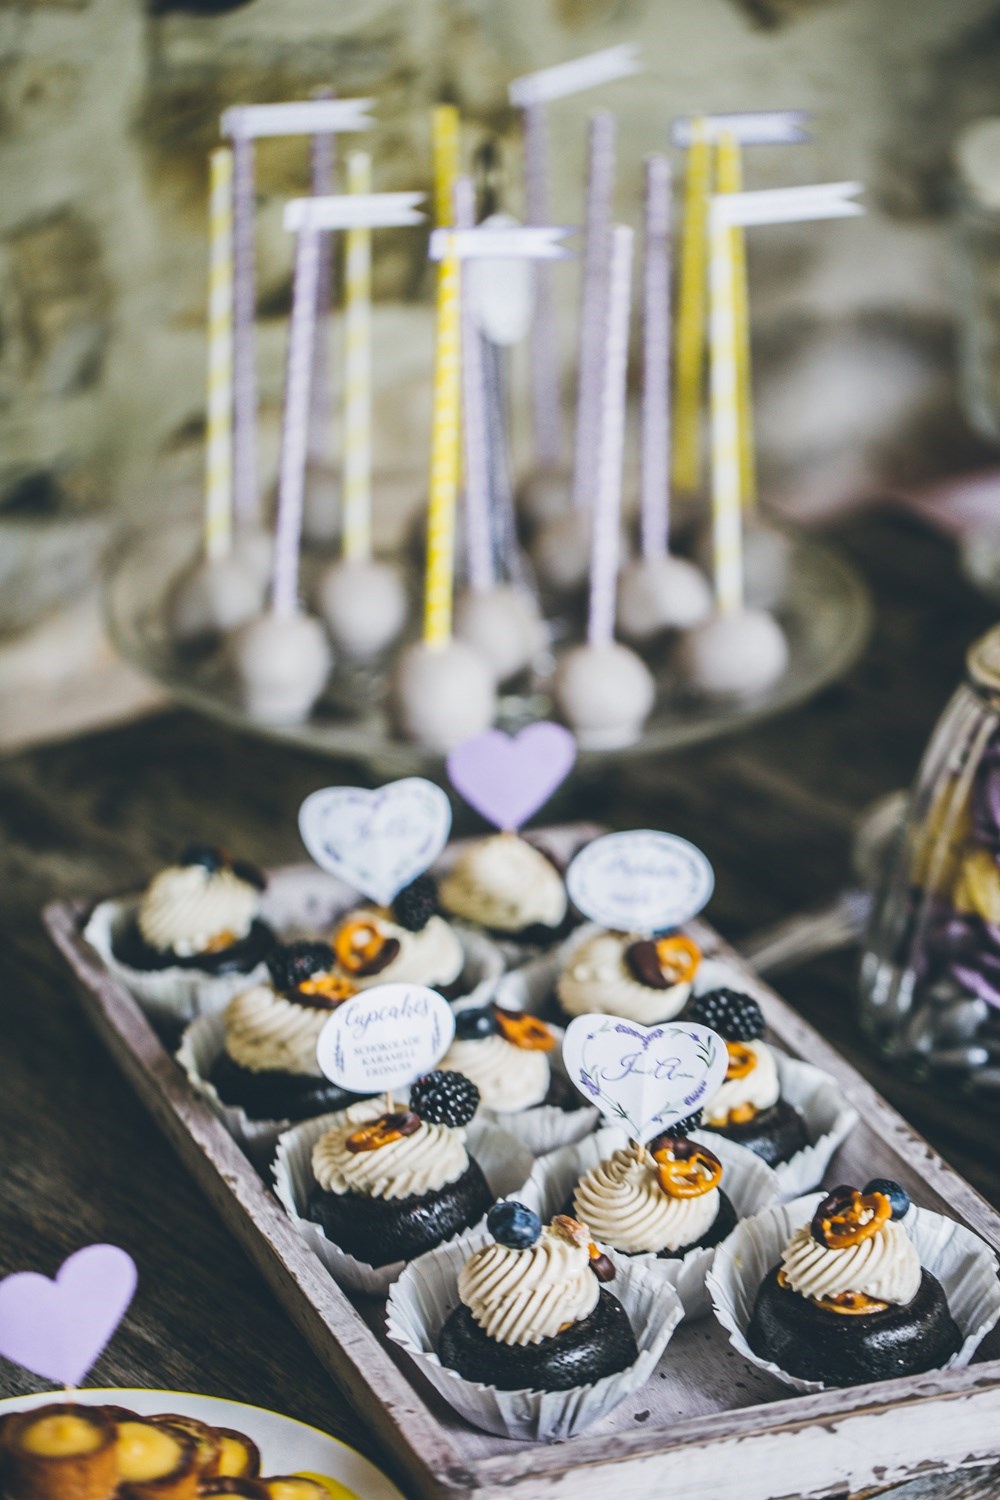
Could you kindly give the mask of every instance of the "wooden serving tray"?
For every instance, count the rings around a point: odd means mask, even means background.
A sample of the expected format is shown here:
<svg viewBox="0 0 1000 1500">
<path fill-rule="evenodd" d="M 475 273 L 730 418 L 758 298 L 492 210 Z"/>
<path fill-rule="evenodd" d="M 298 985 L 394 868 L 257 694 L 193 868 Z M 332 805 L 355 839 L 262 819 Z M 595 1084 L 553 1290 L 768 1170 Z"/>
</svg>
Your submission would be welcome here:
<svg viewBox="0 0 1000 1500">
<path fill-rule="evenodd" d="M 712 1317 L 681 1326 L 651 1382 L 588 1432 L 567 1442 L 548 1445 L 492 1437 L 467 1426 L 384 1337 L 382 1302 L 352 1296 L 340 1289 L 292 1226 L 276 1199 L 181 1071 L 132 997 L 81 936 L 87 912 L 82 902 L 50 904 L 43 913 L 49 933 L 75 974 L 86 1013 L 157 1122 L 360 1417 L 373 1428 L 408 1478 L 412 1493 L 431 1500 L 606 1500 L 611 1489 L 624 1500 L 663 1500 L 674 1493 L 691 1500 L 812 1500 L 861 1489 L 874 1493 L 920 1475 L 988 1462 L 1000 1456 L 1000 1328 L 994 1329 L 968 1368 L 800 1396 L 739 1358 Z M 862 1118 L 827 1172 L 827 1184 L 885 1176 L 899 1180 L 919 1204 L 958 1219 L 1000 1251 L 1000 1217 L 817 1033 L 761 982 L 708 925 L 694 922 L 690 930 L 705 952 L 741 970 L 764 1008 L 771 1036 L 788 1052 L 835 1075 Z M 552 843 L 578 843 L 597 830 L 551 829 Z"/>
</svg>

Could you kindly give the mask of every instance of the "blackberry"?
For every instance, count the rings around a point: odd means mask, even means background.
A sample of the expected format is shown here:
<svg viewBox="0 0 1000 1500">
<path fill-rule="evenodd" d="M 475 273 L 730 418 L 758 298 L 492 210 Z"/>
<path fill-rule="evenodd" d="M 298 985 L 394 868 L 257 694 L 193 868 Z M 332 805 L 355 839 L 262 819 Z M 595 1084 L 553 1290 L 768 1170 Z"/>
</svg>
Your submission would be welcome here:
<svg viewBox="0 0 1000 1500">
<path fill-rule="evenodd" d="M 437 886 L 434 876 L 424 873 L 397 894 L 392 904 L 393 915 L 398 924 L 408 931 L 416 932 L 424 929 L 430 919 L 438 911 Z"/>
<path fill-rule="evenodd" d="M 704 1110 L 698 1109 L 688 1116 L 671 1125 L 666 1133 L 675 1137 L 685 1137 L 702 1125 Z"/>
<path fill-rule="evenodd" d="M 728 1042 L 748 1042 L 761 1038 L 765 1030 L 764 1018 L 759 1003 L 749 995 L 726 988 L 720 988 L 698 996 L 688 1007 L 687 1018 L 704 1025 L 720 1034 Z"/>
<path fill-rule="evenodd" d="M 455 1040 L 460 1041 L 481 1040 L 497 1032 L 498 1026 L 493 1007 L 488 1006 L 481 1008 L 469 1008 L 455 1013 Z"/>
<path fill-rule="evenodd" d="M 223 850 L 217 846 L 200 844 L 191 844 L 186 847 L 180 855 L 179 863 L 182 867 L 198 865 L 213 873 L 223 868 L 229 862 Z"/>
<path fill-rule="evenodd" d="M 267 956 L 266 963 L 276 989 L 283 993 L 290 993 L 317 972 L 327 972 L 333 969 L 335 960 L 332 947 L 327 942 L 301 940 L 286 944 L 277 944 Z"/>
<path fill-rule="evenodd" d="M 410 1107 L 424 1122 L 456 1128 L 468 1124 L 473 1118 L 479 1106 L 480 1094 L 474 1083 L 462 1074 L 452 1070 L 435 1070 L 417 1080 L 410 1088 Z"/>
</svg>

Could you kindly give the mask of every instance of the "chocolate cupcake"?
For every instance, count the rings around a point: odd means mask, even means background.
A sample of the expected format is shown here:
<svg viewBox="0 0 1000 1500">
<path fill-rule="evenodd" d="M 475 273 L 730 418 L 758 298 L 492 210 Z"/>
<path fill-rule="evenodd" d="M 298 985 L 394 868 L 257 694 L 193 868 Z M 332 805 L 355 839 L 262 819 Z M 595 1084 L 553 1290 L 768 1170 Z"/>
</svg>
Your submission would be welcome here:
<svg viewBox="0 0 1000 1500">
<path fill-rule="evenodd" d="M 527 1012 L 508 1009 L 493 1003 L 459 1010 L 455 1018 L 455 1038 L 441 1065 L 466 1075 L 479 1089 L 481 1106 L 502 1116 L 513 1115 L 541 1105 L 551 1105 L 570 1112 L 584 1107 L 584 1100 L 564 1076 L 554 1071 L 549 1059 L 557 1052 L 559 1039 L 553 1028 Z"/>
<path fill-rule="evenodd" d="M 472 1120 L 480 1101 L 477 1088 L 457 1073 L 438 1070 L 417 1081 L 411 1089 L 409 1106 L 385 1113 L 377 1101 L 362 1101 L 341 1112 L 313 1147 L 311 1161 L 314 1184 L 305 1207 L 305 1217 L 315 1222 L 342 1251 L 374 1268 L 412 1259 L 480 1221 L 494 1199 L 482 1170 L 466 1148 L 464 1127 Z"/>
<path fill-rule="evenodd" d="M 505 1390 L 563 1391 L 591 1384 L 628 1368 L 638 1360 L 637 1340 L 622 1304 L 601 1283 L 614 1279 L 614 1267 L 592 1241 L 588 1227 L 567 1216 L 558 1216 L 544 1229 L 537 1215 L 520 1203 L 507 1201 L 495 1204 L 486 1222 L 495 1240 L 474 1252 L 458 1276 L 459 1303 L 442 1326 L 438 1348 L 441 1362 L 465 1379 Z"/>
<path fill-rule="evenodd" d="M 359 990 L 383 984 L 402 982 L 426 985 L 451 998 L 463 991 L 460 983 L 467 959 L 460 937 L 438 911 L 436 884 L 432 876 L 424 875 L 400 892 L 390 908 L 364 907 L 353 910 L 339 921 L 331 937 L 338 971 Z"/>
<path fill-rule="evenodd" d="M 685 1012 L 690 1019 L 711 1028 L 725 1038 L 729 1055 L 726 1079 L 704 1109 L 704 1129 L 719 1133 L 753 1151 L 771 1167 L 786 1162 L 810 1144 L 804 1118 L 791 1102 L 782 1098 L 778 1068 L 774 1052 L 763 1039 L 766 1025 L 759 1005 L 753 997 L 728 989 L 717 989 L 698 996 Z"/>
<path fill-rule="evenodd" d="M 113 938 L 113 954 L 119 962 L 137 971 L 153 972 L 173 968 L 195 970 L 210 976 L 250 974 L 266 956 L 275 940 L 273 931 L 257 914 L 267 879 L 254 865 L 235 859 L 217 846 L 194 845 L 185 850 L 177 864 L 161 870 L 148 885 L 132 921 Z"/>
<path fill-rule="evenodd" d="M 670 933 L 655 939 L 645 939 L 597 928 L 570 949 L 555 985 L 559 1009 L 571 1017 L 587 1014 L 610 1014 L 648 1026 L 672 1019 L 685 1007 L 701 957 L 699 947 L 683 933 Z"/>
<path fill-rule="evenodd" d="M 267 959 L 270 981 L 245 990 L 231 1000 L 224 1013 L 224 1043 L 207 1076 L 224 1105 L 241 1108 L 251 1121 L 298 1121 L 343 1107 L 353 1097 L 324 1077 L 316 1060 L 318 1038 L 333 1009 L 356 993 L 353 985 L 336 972 L 334 953 L 329 944 L 309 941 L 274 946 Z"/>
<path fill-rule="evenodd" d="M 810 1223 L 801 1226 L 792 1236 L 759 1288 L 746 1336 L 751 1351 L 795 1377 L 841 1386 L 922 1373 L 945 1365 L 962 1347 L 962 1335 L 952 1315 L 941 1283 L 922 1264 L 903 1222 L 910 1202 L 898 1183 L 870 1183 L 864 1192 L 847 1186 L 838 1187 L 820 1202 Z"/>
<path fill-rule="evenodd" d="M 515 833 L 501 833 L 466 844 L 453 866 L 440 880 L 441 907 L 449 914 L 486 931 L 491 936 L 524 948 L 548 948 L 566 936 L 572 924 L 565 886 L 559 870 L 545 854 Z"/>
</svg>

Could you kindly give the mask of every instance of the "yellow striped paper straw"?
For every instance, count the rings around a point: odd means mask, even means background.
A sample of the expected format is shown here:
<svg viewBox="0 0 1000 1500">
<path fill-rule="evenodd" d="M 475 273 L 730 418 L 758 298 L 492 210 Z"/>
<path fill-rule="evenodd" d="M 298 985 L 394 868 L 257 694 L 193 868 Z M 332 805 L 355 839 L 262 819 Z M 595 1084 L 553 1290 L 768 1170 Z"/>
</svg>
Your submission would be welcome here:
<svg viewBox="0 0 1000 1500">
<path fill-rule="evenodd" d="M 453 205 L 454 185 L 460 171 L 460 121 L 458 109 L 452 105 L 437 105 L 433 110 L 432 125 L 435 220 L 438 227 L 447 227 L 453 224 Z"/>
<path fill-rule="evenodd" d="M 424 631 L 424 641 L 430 646 L 442 646 L 451 638 L 455 518 L 458 481 L 460 394 L 460 261 L 451 243 L 438 268 L 436 335 L 430 475 Z"/>
<path fill-rule="evenodd" d="M 710 188 L 711 152 L 704 120 L 693 122 L 691 142 L 687 155 L 683 227 L 681 243 L 675 362 L 672 474 L 675 489 L 690 494 L 697 490 L 701 477 L 701 408 L 704 361 L 707 209 Z"/>
<path fill-rule="evenodd" d="M 358 227 L 347 230 L 345 252 L 345 344 L 343 554 L 347 560 L 367 560 L 371 555 L 371 468 L 372 464 L 371 325 L 371 229 Z M 371 163 L 369 154 L 357 151 L 349 156 L 347 166 L 348 192 L 363 195 L 371 191 Z"/>
<path fill-rule="evenodd" d="M 722 200 L 717 200 L 710 211 L 709 309 L 712 500 L 715 589 L 718 612 L 730 614 L 743 606 L 742 530 L 739 440 L 739 398 L 733 265 L 731 229 L 721 214 Z"/>
<path fill-rule="evenodd" d="M 212 561 L 229 553 L 232 535 L 233 469 L 233 234 L 232 201 L 233 156 L 229 148 L 219 148 L 210 152 L 209 259 L 206 446 L 205 548 L 207 557 Z"/>
<path fill-rule="evenodd" d="M 734 276 L 734 308 L 736 324 L 736 347 L 740 441 L 740 465 L 742 502 L 748 509 L 756 506 L 757 498 L 748 291 L 745 229 L 735 224 L 731 229 Z M 716 190 L 722 194 L 743 191 L 742 151 L 735 135 L 727 131 L 720 135 L 717 147 Z"/>
</svg>

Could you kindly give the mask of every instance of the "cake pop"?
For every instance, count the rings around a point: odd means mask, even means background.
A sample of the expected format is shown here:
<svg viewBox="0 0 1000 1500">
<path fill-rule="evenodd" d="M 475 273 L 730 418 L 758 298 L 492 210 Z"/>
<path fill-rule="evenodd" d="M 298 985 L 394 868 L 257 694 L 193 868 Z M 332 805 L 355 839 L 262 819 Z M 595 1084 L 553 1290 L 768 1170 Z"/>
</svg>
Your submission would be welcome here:
<svg viewBox="0 0 1000 1500">
<path fill-rule="evenodd" d="M 365 661 L 380 655 L 400 634 L 407 617 L 407 597 L 405 585 L 397 569 L 390 564 L 370 558 L 349 559 L 341 558 L 325 571 L 318 585 L 316 603 L 336 648 L 346 657 Z"/>
<path fill-rule="evenodd" d="M 282 614 L 270 612 L 261 615 L 240 627 L 229 639 L 230 660 L 241 684 L 247 709 L 252 717 L 274 724 L 295 724 L 306 718 L 323 689 L 331 666 L 331 651 L 322 626 L 315 618 L 300 613 Z"/>
<path fill-rule="evenodd" d="M 675 660 L 679 671 L 690 686 L 711 697 L 739 696 L 751 697 L 763 692 L 780 679 L 788 666 L 789 650 L 785 635 L 777 621 L 764 610 L 745 606 L 726 613 L 717 614 L 685 635 L 678 644 Z"/>
<path fill-rule="evenodd" d="M 705 620 L 712 611 L 711 591 L 703 573 L 692 563 L 671 553 L 638 558 L 628 563 L 620 575 L 617 610 L 618 629 L 624 638 L 642 645 L 669 630 L 689 629 Z"/>
<path fill-rule="evenodd" d="M 554 685 L 555 698 L 561 717 L 573 728 L 582 749 L 606 749 L 627 745 L 637 739 L 654 703 L 655 685 L 650 671 L 634 651 L 614 640 L 600 643 L 578 645 L 564 654 L 558 663 Z"/>
<path fill-rule="evenodd" d="M 451 639 L 439 645 L 422 641 L 411 644 L 401 653 L 396 663 L 393 682 L 393 704 L 399 731 L 407 738 L 432 751 L 443 753 L 490 726 L 496 710 L 496 691 L 493 673 L 486 659 L 471 646 L 460 640 Z"/>
<path fill-rule="evenodd" d="M 456 603 L 455 633 L 457 637 L 476 649 L 489 662 L 498 683 L 505 683 L 525 669 L 545 642 L 546 632 L 534 600 L 526 593 L 509 584 L 497 584 L 483 590 L 466 590 Z"/>
<path fill-rule="evenodd" d="M 260 611 L 265 591 L 259 579 L 234 548 L 218 558 L 200 557 L 179 576 L 171 589 L 167 603 L 167 617 L 172 636 L 183 645 L 192 645 L 222 636 L 242 625 Z"/>
</svg>

